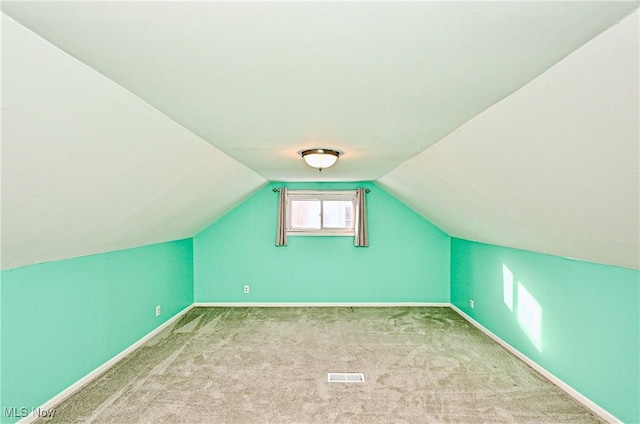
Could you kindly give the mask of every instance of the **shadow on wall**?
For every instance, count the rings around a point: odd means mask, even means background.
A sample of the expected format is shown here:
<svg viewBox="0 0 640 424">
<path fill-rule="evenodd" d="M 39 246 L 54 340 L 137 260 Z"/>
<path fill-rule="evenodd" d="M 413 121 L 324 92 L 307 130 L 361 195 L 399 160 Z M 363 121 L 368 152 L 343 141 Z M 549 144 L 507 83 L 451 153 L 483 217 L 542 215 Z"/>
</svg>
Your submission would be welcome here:
<svg viewBox="0 0 640 424">
<path fill-rule="evenodd" d="M 517 290 L 514 292 L 514 276 L 510 269 L 503 263 L 503 299 L 504 303 L 511 312 L 516 314 L 518 324 L 538 351 L 542 353 L 542 336 L 541 332 L 542 324 L 542 310 L 539 303 L 520 281 L 517 281 Z"/>
</svg>

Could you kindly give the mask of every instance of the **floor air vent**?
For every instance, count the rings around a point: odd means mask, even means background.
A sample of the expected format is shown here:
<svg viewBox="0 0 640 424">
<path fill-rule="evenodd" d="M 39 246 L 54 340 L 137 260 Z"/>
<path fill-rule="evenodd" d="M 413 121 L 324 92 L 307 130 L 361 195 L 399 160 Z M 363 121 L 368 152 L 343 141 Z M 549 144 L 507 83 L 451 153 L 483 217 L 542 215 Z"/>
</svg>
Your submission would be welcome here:
<svg viewBox="0 0 640 424">
<path fill-rule="evenodd" d="M 328 373 L 328 382 L 333 383 L 364 383 L 365 381 L 363 373 Z"/>
</svg>

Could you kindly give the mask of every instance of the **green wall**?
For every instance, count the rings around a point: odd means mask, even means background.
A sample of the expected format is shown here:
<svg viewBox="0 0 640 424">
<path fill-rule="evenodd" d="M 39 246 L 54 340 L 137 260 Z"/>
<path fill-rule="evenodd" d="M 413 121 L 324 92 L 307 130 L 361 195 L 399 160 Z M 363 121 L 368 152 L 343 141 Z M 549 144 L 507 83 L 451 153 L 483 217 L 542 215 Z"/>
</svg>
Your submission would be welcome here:
<svg viewBox="0 0 640 424">
<path fill-rule="evenodd" d="M 569 385 L 625 422 L 639 422 L 640 374 L 640 272 L 451 238 L 375 184 L 368 183 L 271 183 L 192 239 L 2 271 L 0 298 L 1 306 L 0 407 L 38 407 L 125 349 L 194 302 L 450 302 Z M 370 243 L 369 248 L 355 248 L 352 237 L 289 237 L 289 247 L 274 246 L 278 195 L 271 188 L 285 186 L 294 189 L 352 189 L 363 186 L 372 191 L 367 195 Z M 164 308 L 161 317 L 155 318 L 155 306 L 159 304 Z M 251 285 L 251 293 L 243 294 L 243 285 Z M 472 297 L 476 308 L 468 307 Z"/>
<path fill-rule="evenodd" d="M 194 238 L 195 302 L 449 302 L 449 271 L 450 237 L 373 183 L 272 183 L 267 186 Z M 364 186 L 370 189 L 367 200 L 370 247 L 357 249 L 353 244 L 353 237 L 303 236 L 289 237 L 288 247 L 275 247 L 278 195 L 272 188 L 286 186 L 292 189 L 353 189 Z M 250 294 L 243 294 L 243 285 L 250 285 Z"/>
<path fill-rule="evenodd" d="M 193 302 L 192 239 L 137 248 L 6 270 L 1 273 L 2 357 L 2 422 L 12 422 L 17 420 L 4 417 L 5 407 L 37 408 L 130 346 Z M 155 316 L 155 305 L 161 305 L 162 313 L 159 318 Z"/>
<path fill-rule="evenodd" d="M 640 422 L 640 341 L 640 271 L 578 261 L 524 251 L 471 242 L 453 238 L 452 242 L 451 265 L 451 302 L 491 331 L 563 381 L 623 421 L 631 423 Z M 470 309 L 469 298 L 474 298 L 476 308 Z"/>
</svg>

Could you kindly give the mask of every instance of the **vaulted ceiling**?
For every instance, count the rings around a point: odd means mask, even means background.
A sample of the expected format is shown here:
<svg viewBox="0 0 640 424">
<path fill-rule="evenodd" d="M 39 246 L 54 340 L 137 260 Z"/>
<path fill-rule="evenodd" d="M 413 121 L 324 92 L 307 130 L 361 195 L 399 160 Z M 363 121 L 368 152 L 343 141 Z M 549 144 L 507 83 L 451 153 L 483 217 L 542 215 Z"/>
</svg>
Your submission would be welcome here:
<svg viewBox="0 0 640 424">
<path fill-rule="evenodd" d="M 585 2 L 413 2 L 409 3 L 347 2 L 254 3 L 236 2 L 2 2 L 2 269 L 193 236 L 269 181 L 351 181 L 374 180 L 454 237 L 640 269 L 639 80 L 638 2 Z M 331 147 L 345 152 L 336 165 L 320 174 L 303 164 L 297 152 L 308 147 Z"/>
</svg>

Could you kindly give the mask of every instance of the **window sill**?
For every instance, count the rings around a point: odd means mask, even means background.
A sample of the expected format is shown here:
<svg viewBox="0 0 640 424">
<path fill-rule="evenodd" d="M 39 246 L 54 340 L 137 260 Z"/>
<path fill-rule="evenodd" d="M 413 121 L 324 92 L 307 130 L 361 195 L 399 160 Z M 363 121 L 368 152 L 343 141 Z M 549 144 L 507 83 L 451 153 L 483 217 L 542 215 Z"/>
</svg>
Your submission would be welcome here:
<svg viewBox="0 0 640 424">
<path fill-rule="evenodd" d="M 334 237 L 336 236 L 340 237 L 344 236 L 349 237 L 353 237 L 356 235 L 352 232 L 353 233 L 335 232 L 289 232 L 288 231 L 287 236 L 291 237 L 308 236 L 314 237 L 319 236 L 327 236 Z"/>
</svg>

